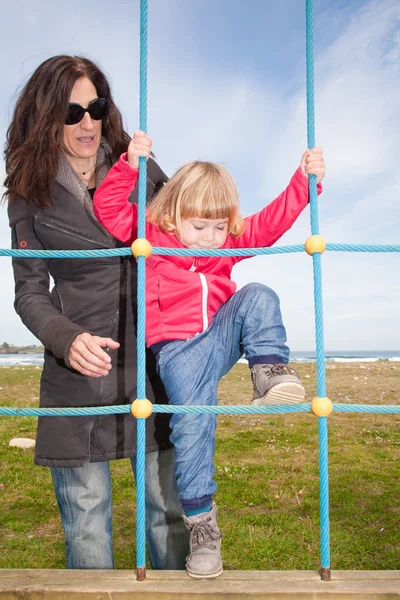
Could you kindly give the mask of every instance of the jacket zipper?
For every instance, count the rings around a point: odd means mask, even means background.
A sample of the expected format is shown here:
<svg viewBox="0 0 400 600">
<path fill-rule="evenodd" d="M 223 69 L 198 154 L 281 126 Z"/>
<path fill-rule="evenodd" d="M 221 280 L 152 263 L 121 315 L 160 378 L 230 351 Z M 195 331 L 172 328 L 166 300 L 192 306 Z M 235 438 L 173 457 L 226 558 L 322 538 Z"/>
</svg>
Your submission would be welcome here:
<svg viewBox="0 0 400 600">
<path fill-rule="evenodd" d="M 203 273 L 198 273 L 201 282 L 202 290 L 202 307 L 201 305 L 203 327 L 202 331 L 205 331 L 209 326 L 207 306 L 208 304 L 208 286 L 206 278 Z M 199 263 L 199 259 L 195 257 L 192 265 L 188 271 L 194 272 L 196 271 Z"/>
<path fill-rule="evenodd" d="M 104 396 L 104 389 L 105 385 L 104 377 L 100 377 L 99 396 L 99 400 L 102 405 L 104 401 L 103 394 Z M 118 307 L 114 313 L 114 317 L 111 329 L 110 337 L 114 335 L 114 329 L 116 324 L 119 317 L 120 311 Z M 123 271 L 125 279 L 128 275 L 128 265 L 129 257 L 122 257 L 123 267 Z M 105 349 L 106 352 L 109 349 Z M 116 368 L 116 365 L 112 368 Z"/>
<path fill-rule="evenodd" d="M 204 274 L 202 273 L 198 273 L 199 275 L 202 287 L 202 311 L 203 331 L 205 331 L 208 327 L 208 313 L 207 309 L 208 299 L 208 286 L 206 278 Z"/>
<path fill-rule="evenodd" d="M 194 272 L 197 270 L 198 263 L 198 259 L 196 258 L 194 258 L 193 263 L 189 270 L 189 271 Z"/>
<path fill-rule="evenodd" d="M 85 241 L 87 241 L 94 244 L 103 246 L 105 249 L 109 249 L 109 246 L 103 243 L 98 240 L 93 240 L 87 237 L 83 236 L 73 233 L 72 234 L 70 230 L 64 229 L 65 228 L 55 226 L 45 221 L 46 220 L 37 219 L 37 222 L 42 224 L 50 228 L 67 234 L 72 237 Z"/>
</svg>

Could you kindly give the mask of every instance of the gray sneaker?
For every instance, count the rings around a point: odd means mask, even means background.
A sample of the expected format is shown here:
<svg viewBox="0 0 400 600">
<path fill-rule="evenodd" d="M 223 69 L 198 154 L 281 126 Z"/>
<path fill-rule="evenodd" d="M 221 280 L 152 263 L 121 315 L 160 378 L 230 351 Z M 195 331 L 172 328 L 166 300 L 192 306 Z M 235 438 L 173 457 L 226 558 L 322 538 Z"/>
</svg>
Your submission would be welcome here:
<svg viewBox="0 0 400 600">
<path fill-rule="evenodd" d="M 222 573 L 223 569 L 222 561 L 220 551 L 222 536 L 217 524 L 217 508 L 214 502 L 210 511 L 190 517 L 183 516 L 184 522 L 190 533 L 190 553 L 187 558 L 186 563 L 186 570 L 188 575 L 192 578 L 216 578 Z"/>
<path fill-rule="evenodd" d="M 297 372 L 286 364 L 256 364 L 251 369 L 251 374 L 254 391 L 252 405 L 292 404 L 304 401 L 305 392 Z"/>
</svg>

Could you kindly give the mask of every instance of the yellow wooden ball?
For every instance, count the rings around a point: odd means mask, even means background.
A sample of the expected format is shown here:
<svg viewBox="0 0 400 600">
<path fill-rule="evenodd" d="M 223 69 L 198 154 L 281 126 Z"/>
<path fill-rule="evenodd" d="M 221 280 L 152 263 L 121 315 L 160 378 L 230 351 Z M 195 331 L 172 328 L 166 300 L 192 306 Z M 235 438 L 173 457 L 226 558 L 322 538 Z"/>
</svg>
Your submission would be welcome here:
<svg viewBox="0 0 400 600">
<path fill-rule="evenodd" d="M 312 400 L 311 405 L 311 409 L 314 414 L 319 417 L 328 416 L 333 412 L 333 406 L 331 401 L 328 397 L 322 398 L 317 397 Z"/>
<path fill-rule="evenodd" d="M 316 252 L 323 253 L 326 248 L 326 242 L 324 238 L 320 235 L 312 235 L 306 240 L 305 245 L 305 249 L 308 254 L 311 255 Z"/>
<path fill-rule="evenodd" d="M 144 238 L 138 238 L 132 243 L 131 247 L 132 253 L 136 258 L 139 256 L 143 256 L 148 259 L 152 252 L 152 246 L 148 240 Z"/>
<path fill-rule="evenodd" d="M 134 417 L 139 418 L 148 418 L 152 414 L 153 410 L 152 403 L 147 399 L 136 399 L 131 406 L 131 412 Z"/>
</svg>

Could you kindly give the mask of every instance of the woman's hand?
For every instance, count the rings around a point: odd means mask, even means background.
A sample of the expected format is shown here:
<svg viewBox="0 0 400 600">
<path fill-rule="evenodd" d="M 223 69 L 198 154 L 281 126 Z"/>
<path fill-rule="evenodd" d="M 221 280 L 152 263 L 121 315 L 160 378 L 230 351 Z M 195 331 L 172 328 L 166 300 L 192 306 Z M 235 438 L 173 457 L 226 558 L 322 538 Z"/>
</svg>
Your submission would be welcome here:
<svg viewBox="0 0 400 600">
<path fill-rule="evenodd" d="M 121 344 L 109 338 L 94 336 L 86 332 L 77 336 L 72 343 L 69 351 L 68 358 L 70 366 L 77 371 L 84 375 L 92 377 L 98 377 L 107 375 L 111 368 L 111 357 L 101 348 L 117 349 Z"/>
<path fill-rule="evenodd" d="M 149 157 L 151 152 L 152 141 L 147 135 L 147 134 L 141 131 L 135 131 L 132 139 L 128 147 L 127 158 L 129 164 L 134 168 L 138 169 L 139 165 L 139 157 L 145 157 L 147 161 Z"/>
<path fill-rule="evenodd" d="M 312 174 L 316 175 L 317 183 L 320 183 L 324 177 L 326 172 L 325 163 L 323 156 L 323 151 L 321 147 L 317 147 L 311 150 L 307 149 L 304 153 L 301 160 L 300 166 L 301 172 L 306 176 Z"/>
</svg>

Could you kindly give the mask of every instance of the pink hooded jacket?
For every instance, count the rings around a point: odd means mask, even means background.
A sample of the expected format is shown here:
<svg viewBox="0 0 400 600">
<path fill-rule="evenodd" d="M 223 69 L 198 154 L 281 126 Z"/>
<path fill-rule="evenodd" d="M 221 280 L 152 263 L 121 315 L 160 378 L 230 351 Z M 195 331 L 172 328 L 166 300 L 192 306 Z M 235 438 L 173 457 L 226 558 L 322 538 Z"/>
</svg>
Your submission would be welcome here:
<svg viewBox="0 0 400 600">
<path fill-rule="evenodd" d="M 210 324 L 216 312 L 236 291 L 236 284 L 230 279 L 233 265 L 247 257 L 203 257 L 151 255 L 146 261 L 146 342 L 147 346 L 166 340 L 185 340 L 205 330 Z M 290 228 L 308 203 L 308 180 L 298 168 L 287 188 L 272 202 L 261 211 L 245 219 L 246 229 L 238 238 L 228 235 L 223 248 L 228 249 L 271 246 Z M 138 205 L 129 202 L 129 197 L 137 182 L 138 170 L 130 166 L 125 153 L 111 169 L 94 196 L 94 212 L 101 224 L 116 238 L 130 245 L 137 237 Z M 154 247 L 185 248 L 173 233 L 162 232 L 155 224 L 146 222 L 146 237 Z M 323 190 L 319 184 L 318 193 Z"/>
</svg>

